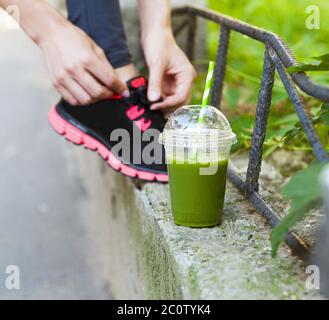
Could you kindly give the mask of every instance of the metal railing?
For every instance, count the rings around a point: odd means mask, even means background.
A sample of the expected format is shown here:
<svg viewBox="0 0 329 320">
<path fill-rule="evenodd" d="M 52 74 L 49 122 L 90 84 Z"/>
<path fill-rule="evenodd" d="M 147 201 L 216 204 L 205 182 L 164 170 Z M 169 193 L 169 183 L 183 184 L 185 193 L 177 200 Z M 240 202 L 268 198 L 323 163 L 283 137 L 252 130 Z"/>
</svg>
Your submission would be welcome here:
<svg viewBox="0 0 329 320">
<path fill-rule="evenodd" d="M 271 227 L 276 226 L 280 220 L 278 214 L 259 196 L 259 178 L 262 160 L 263 148 L 272 96 L 275 72 L 277 72 L 293 105 L 312 148 L 314 154 L 319 162 L 329 162 L 328 154 L 321 143 L 312 123 L 305 111 L 305 106 L 298 91 L 297 87 L 310 96 L 329 103 L 329 89 L 315 83 L 304 73 L 295 73 L 290 75 L 286 71 L 288 67 L 297 65 L 297 61 L 289 48 L 278 35 L 227 16 L 204 8 L 193 6 L 185 6 L 173 10 L 173 16 L 186 16 L 174 30 L 175 36 L 187 28 L 186 54 L 193 61 L 197 27 L 197 19 L 202 18 L 217 23 L 220 27 L 220 32 L 214 77 L 214 83 L 212 91 L 212 105 L 220 108 L 227 62 L 227 55 L 229 47 L 229 38 L 232 31 L 240 33 L 264 44 L 264 63 L 256 110 L 253 134 L 249 157 L 248 167 L 245 180 L 240 176 L 231 164 L 228 170 L 228 177 L 237 189 L 244 195 L 257 211 L 267 220 Z M 307 258 L 310 251 L 309 245 L 294 232 L 290 232 L 286 238 L 286 242 L 294 253 L 303 259 Z"/>
</svg>

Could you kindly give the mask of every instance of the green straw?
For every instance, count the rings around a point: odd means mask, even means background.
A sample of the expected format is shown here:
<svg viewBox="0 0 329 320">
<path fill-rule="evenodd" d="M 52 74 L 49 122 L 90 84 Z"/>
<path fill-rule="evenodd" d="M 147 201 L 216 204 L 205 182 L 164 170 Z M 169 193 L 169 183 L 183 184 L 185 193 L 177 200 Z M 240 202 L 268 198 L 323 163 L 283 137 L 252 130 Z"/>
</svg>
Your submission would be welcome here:
<svg viewBox="0 0 329 320">
<path fill-rule="evenodd" d="M 207 106 L 209 103 L 210 98 L 210 94 L 213 83 L 213 79 L 215 64 L 213 61 L 210 61 L 209 64 L 205 86 L 202 102 L 201 109 L 200 108 L 198 123 L 199 123 L 198 127 L 198 131 L 201 130 L 201 126 L 204 120 L 204 111 Z M 194 149 L 193 156 L 196 160 L 198 157 L 199 133 L 197 136 L 197 144 Z"/>
<path fill-rule="evenodd" d="M 215 66 L 215 62 L 211 61 L 210 60 L 209 64 L 207 76 L 205 84 L 205 87 L 202 102 L 201 111 L 200 109 L 199 123 L 202 123 L 203 121 L 203 112 L 202 112 L 204 109 L 209 103 L 210 98 L 210 94 L 213 83 L 214 70 Z"/>
</svg>

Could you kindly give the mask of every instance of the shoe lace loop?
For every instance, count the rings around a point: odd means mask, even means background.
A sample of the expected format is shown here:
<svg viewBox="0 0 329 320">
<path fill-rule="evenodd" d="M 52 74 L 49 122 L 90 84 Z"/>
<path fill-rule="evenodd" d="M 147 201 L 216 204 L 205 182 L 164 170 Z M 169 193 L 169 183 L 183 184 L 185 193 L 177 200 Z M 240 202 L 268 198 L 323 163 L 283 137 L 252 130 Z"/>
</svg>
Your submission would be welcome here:
<svg viewBox="0 0 329 320">
<path fill-rule="evenodd" d="M 151 103 L 150 102 L 147 97 L 147 89 L 145 88 L 137 88 L 139 89 L 135 89 L 131 94 L 129 99 L 131 104 L 136 105 L 145 109 L 149 109 Z"/>
</svg>

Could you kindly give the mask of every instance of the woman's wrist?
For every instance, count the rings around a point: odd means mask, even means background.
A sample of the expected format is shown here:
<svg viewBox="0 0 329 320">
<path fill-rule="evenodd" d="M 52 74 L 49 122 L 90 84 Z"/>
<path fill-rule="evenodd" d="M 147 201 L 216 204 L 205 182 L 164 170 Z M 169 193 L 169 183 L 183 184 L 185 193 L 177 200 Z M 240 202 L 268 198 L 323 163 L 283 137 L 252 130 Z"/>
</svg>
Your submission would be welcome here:
<svg viewBox="0 0 329 320">
<path fill-rule="evenodd" d="M 175 42 L 171 27 L 158 27 L 160 28 L 155 28 L 151 29 L 144 33 L 142 31 L 141 43 L 143 48 L 145 49 L 149 44 L 154 45 L 155 45 L 160 42 L 164 42 L 164 41 L 169 43 L 171 42 Z"/>
<path fill-rule="evenodd" d="M 24 8 L 23 15 L 22 13 L 20 24 L 22 28 L 27 34 L 38 46 L 42 47 L 46 43 L 47 43 L 50 36 L 68 24 L 67 20 L 55 9 L 44 1 L 35 1 L 34 3 L 30 3 L 28 8 Z"/>
</svg>

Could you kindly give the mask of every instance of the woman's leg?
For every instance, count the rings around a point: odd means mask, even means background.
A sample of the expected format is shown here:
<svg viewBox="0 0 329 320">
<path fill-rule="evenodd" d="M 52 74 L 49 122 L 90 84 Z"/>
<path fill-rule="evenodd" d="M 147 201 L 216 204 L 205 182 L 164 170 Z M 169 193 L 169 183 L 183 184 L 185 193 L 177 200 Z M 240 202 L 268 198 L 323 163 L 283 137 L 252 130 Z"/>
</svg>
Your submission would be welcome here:
<svg viewBox="0 0 329 320">
<path fill-rule="evenodd" d="M 125 81 L 136 75 L 135 69 L 132 63 L 131 55 L 127 43 L 120 7 L 119 0 L 66 0 L 69 17 L 69 20 L 75 25 L 83 30 L 103 49 L 111 64 L 117 71 L 120 78 Z"/>
</svg>

